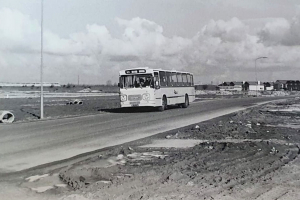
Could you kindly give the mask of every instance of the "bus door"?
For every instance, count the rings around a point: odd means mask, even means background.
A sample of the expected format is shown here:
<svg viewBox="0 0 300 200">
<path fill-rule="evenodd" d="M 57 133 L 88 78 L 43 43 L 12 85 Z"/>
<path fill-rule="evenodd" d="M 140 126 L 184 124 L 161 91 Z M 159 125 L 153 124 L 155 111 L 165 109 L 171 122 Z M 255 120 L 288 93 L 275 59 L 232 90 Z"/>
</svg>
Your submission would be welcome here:
<svg viewBox="0 0 300 200">
<path fill-rule="evenodd" d="M 159 89 L 160 87 L 159 75 L 158 72 L 154 72 L 154 87 L 155 89 Z"/>
</svg>

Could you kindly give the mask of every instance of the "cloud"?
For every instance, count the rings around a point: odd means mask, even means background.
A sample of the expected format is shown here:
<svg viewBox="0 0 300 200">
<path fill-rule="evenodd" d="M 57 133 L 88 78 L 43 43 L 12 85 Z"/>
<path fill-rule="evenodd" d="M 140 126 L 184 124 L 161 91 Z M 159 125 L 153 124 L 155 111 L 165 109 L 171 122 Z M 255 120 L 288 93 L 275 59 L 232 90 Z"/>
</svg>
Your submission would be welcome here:
<svg viewBox="0 0 300 200">
<path fill-rule="evenodd" d="M 258 34 L 260 37 L 260 41 L 266 44 L 267 45 L 274 45 L 283 44 L 286 39 L 286 37 L 289 33 L 291 26 L 290 22 L 288 20 L 284 19 L 276 19 L 276 20 L 266 23 L 264 27 Z"/>
<path fill-rule="evenodd" d="M 146 66 L 155 68 L 176 69 L 194 72 L 197 81 L 205 82 L 227 80 L 254 80 L 254 58 L 267 55 L 268 59 L 258 60 L 259 75 L 261 79 L 272 80 L 282 78 L 281 73 L 285 68 L 294 71 L 299 70 L 300 52 L 299 42 L 300 38 L 300 15 L 296 15 L 292 20 L 282 18 L 247 20 L 241 20 L 235 17 L 228 20 L 210 20 L 193 38 L 185 38 L 177 36 L 165 37 L 162 26 L 152 21 L 138 17 L 128 20 L 118 18 L 114 19 L 122 32 L 121 37 L 113 37 L 105 26 L 89 23 L 83 31 L 72 33 L 68 37 L 63 38 L 47 29 L 44 32 L 44 57 L 45 81 L 52 81 L 65 83 L 78 81 L 76 76 L 80 75 L 80 80 L 86 83 L 96 84 L 104 83 L 109 79 L 117 82 L 118 71 L 125 68 Z M 40 25 L 38 21 L 18 11 L 5 8 L 0 10 L 0 64 L 2 81 L 22 82 L 39 81 L 40 55 Z M 284 78 L 298 78 L 295 74 L 286 72 Z"/>
<path fill-rule="evenodd" d="M 127 20 L 116 18 L 116 22 L 123 30 L 123 34 L 121 38 L 113 38 L 107 28 L 96 24 L 86 25 L 86 30 L 81 32 L 72 33 L 68 38 L 63 38 L 47 29 L 44 30 L 44 61 L 46 81 L 54 81 L 67 82 L 72 81 L 79 74 L 87 78 L 81 78 L 88 82 L 94 79 L 94 83 L 101 83 L 106 82 L 106 73 L 110 74 L 113 69 L 116 78 L 119 69 L 135 66 L 142 66 L 149 65 L 153 67 L 157 65 L 164 67 L 176 68 L 180 59 L 180 54 L 187 46 L 191 45 L 191 40 L 175 36 L 171 38 L 165 37 L 161 26 L 149 20 L 138 18 Z M 32 19 L 28 16 L 17 11 L 6 8 L 0 10 L 0 19 L 2 23 L 0 25 L 0 49 L 5 55 L 3 62 L 6 67 L 13 65 L 7 74 L 5 81 L 14 81 L 18 80 L 27 81 L 39 81 L 40 33 L 41 28 L 38 21 Z M 26 68 L 26 63 L 35 68 L 31 73 L 16 73 Z M 14 62 L 21 59 L 25 62 Z M 88 78 L 90 76 L 94 78 Z"/>
<path fill-rule="evenodd" d="M 111 56 L 110 59 L 110 61 L 121 62 L 134 61 L 138 61 L 139 59 L 139 57 L 135 56 Z"/>
<path fill-rule="evenodd" d="M 41 36 L 39 36 L 40 26 L 36 20 L 32 20 L 29 16 L 25 15 L 18 11 L 9 9 L 8 8 L 4 8 L 0 10 L 0 35 L 1 41 L 0 50 L 10 49 L 25 48 L 32 50 L 36 50 L 39 45 L 39 40 L 35 40 Z"/>
<path fill-rule="evenodd" d="M 188 62 L 186 68 L 195 73 L 199 78 L 208 82 L 207 77 L 211 80 L 244 80 L 255 79 L 254 66 L 254 59 L 263 56 L 267 56 L 268 58 L 257 62 L 259 74 L 259 78 L 271 80 L 284 78 L 277 72 L 292 69 L 299 70 L 300 66 L 297 64 L 300 60 L 300 48 L 295 40 L 298 36 L 298 32 L 293 30 L 298 30 L 298 17 L 290 21 L 281 18 L 273 19 L 261 19 L 265 25 L 261 26 L 261 21 L 256 27 L 253 21 L 250 24 L 246 21 L 242 21 L 236 18 L 233 18 L 227 21 L 221 20 L 216 21 L 212 20 L 193 38 L 193 43 L 192 48 L 187 51 L 186 59 Z M 295 74 L 292 73 L 285 79 L 292 78 L 300 79 Z M 252 31 L 254 26 L 256 31 Z M 286 72 L 285 75 L 290 73 Z M 288 37 L 283 36 L 288 35 Z"/>
<path fill-rule="evenodd" d="M 239 42 L 245 40 L 247 35 L 247 32 L 249 32 L 248 27 L 241 21 L 237 18 L 232 18 L 231 20 L 227 21 L 219 20 L 217 21 L 211 20 L 202 30 L 203 35 L 220 38 L 223 42 Z"/>
<path fill-rule="evenodd" d="M 277 19 L 271 22 L 267 23 L 263 29 L 259 32 L 260 39 L 264 44 L 269 45 L 276 45 L 295 46 L 299 46 L 300 44 L 300 14 L 297 14 L 293 19 L 289 21 L 285 19 Z"/>
</svg>

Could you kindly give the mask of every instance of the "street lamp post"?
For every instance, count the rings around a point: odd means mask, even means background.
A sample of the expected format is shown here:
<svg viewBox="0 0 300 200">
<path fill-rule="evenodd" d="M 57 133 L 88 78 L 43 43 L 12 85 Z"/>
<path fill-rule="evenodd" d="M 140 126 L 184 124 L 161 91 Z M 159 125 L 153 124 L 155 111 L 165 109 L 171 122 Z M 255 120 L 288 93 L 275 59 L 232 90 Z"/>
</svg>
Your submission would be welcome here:
<svg viewBox="0 0 300 200">
<path fill-rule="evenodd" d="M 44 117 L 44 110 L 43 93 L 43 0 L 41 0 L 41 63 L 40 74 L 41 90 L 40 98 L 41 102 L 40 109 L 40 119 L 43 119 Z"/>
<path fill-rule="evenodd" d="M 257 97 L 258 83 L 257 76 L 257 72 L 256 61 L 260 59 L 264 59 L 268 57 L 259 57 L 255 59 L 255 72 L 256 86 L 256 97 Z"/>
</svg>

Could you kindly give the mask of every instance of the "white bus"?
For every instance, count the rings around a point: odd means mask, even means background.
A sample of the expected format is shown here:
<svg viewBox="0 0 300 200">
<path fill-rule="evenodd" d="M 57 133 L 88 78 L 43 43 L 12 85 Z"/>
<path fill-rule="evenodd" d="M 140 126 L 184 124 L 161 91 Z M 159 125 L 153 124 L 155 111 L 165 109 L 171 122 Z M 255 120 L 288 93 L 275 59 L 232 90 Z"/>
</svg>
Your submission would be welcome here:
<svg viewBox="0 0 300 200">
<path fill-rule="evenodd" d="M 134 68 L 120 71 L 119 76 L 119 80 L 121 107 L 157 107 L 161 111 L 167 109 L 168 105 L 178 105 L 184 108 L 188 107 L 190 102 L 193 102 L 195 99 L 195 92 L 193 80 L 193 75 L 188 72 L 183 72 L 171 70 L 154 69 L 146 68 Z"/>
</svg>

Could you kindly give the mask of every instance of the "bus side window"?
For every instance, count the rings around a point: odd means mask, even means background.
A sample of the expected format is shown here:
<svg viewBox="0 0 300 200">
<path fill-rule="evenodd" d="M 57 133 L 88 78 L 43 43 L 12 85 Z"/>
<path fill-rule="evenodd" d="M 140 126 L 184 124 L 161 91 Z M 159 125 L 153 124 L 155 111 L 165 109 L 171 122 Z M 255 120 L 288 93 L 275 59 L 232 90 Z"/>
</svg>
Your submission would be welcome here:
<svg viewBox="0 0 300 200">
<path fill-rule="evenodd" d="M 187 74 L 182 74 L 183 84 L 183 86 L 187 86 Z"/>
<path fill-rule="evenodd" d="M 159 76 L 158 72 L 154 72 L 154 80 L 151 84 L 151 87 L 155 87 L 154 86 L 157 80 L 159 84 L 160 80 L 159 82 Z"/>
<path fill-rule="evenodd" d="M 178 80 L 177 86 L 183 86 L 182 83 L 182 74 L 181 73 L 177 73 L 177 82 Z"/>
<path fill-rule="evenodd" d="M 171 72 L 166 72 L 167 80 L 167 86 L 172 86 L 172 76 Z"/>
<path fill-rule="evenodd" d="M 191 83 L 193 87 L 194 85 L 193 74 L 192 76 L 191 74 Z"/>
<path fill-rule="evenodd" d="M 172 72 L 172 86 L 177 86 L 177 79 L 176 72 Z"/>
<path fill-rule="evenodd" d="M 162 71 L 159 71 L 160 85 L 163 86 L 167 86 L 167 81 L 166 72 Z"/>
<path fill-rule="evenodd" d="M 188 86 L 191 86 L 191 78 L 190 74 L 187 74 L 187 78 Z"/>
<path fill-rule="evenodd" d="M 123 85 L 122 82 L 122 77 L 120 75 L 119 80 L 118 87 L 123 88 L 122 85 Z"/>
</svg>

